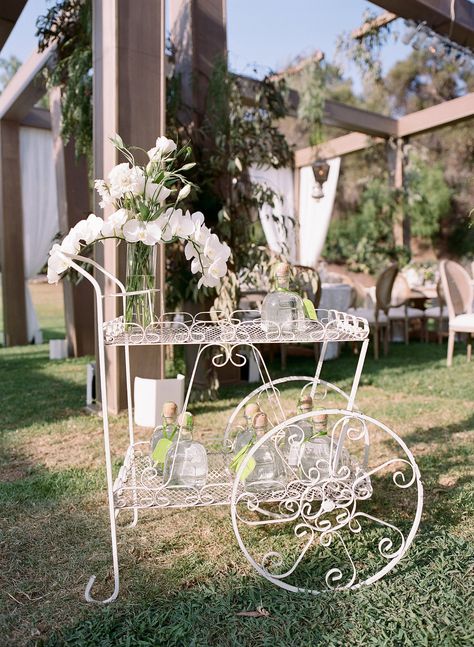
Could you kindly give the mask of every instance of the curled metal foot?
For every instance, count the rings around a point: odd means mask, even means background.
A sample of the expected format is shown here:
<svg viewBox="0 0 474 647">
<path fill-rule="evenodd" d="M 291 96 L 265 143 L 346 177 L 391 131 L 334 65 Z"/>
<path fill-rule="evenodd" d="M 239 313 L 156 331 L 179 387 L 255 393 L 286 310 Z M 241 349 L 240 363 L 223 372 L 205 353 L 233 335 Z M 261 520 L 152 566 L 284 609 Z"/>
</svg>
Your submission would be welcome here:
<svg viewBox="0 0 474 647">
<path fill-rule="evenodd" d="M 138 509 L 134 509 L 133 512 L 133 517 L 132 521 L 128 524 L 127 525 L 128 528 L 132 528 L 136 527 L 138 520 Z"/>
<path fill-rule="evenodd" d="M 103 604 L 107 604 L 113 602 L 117 598 L 119 591 L 119 583 L 118 576 L 115 576 L 115 582 L 114 591 L 112 595 L 108 598 L 104 600 L 98 600 L 94 599 L 91 595 L 91 591 L 96 579 L 96 575 L 90 576 L 90 578 L 85 590 L 85 597 L 86 601 L 90 603 Z"/>
</svg>

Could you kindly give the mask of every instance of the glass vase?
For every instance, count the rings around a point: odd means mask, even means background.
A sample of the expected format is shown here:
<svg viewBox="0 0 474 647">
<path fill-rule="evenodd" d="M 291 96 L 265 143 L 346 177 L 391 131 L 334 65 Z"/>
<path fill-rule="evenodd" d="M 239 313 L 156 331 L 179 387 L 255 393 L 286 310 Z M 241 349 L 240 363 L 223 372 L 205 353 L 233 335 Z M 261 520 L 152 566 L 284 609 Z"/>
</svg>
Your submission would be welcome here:
<svg viewBox="0 0 474 647">
<path fill-rule="evenodd" d="M 137 324 L 144 329 L 153 322 L 154 318 L 156 288 L 156 273 L 157 245 L 150 246 L 141 242 L 127 243 L 126 291 L 133 294 L 127 294 L 125 317 L 125 324 Z"/>
</svg>

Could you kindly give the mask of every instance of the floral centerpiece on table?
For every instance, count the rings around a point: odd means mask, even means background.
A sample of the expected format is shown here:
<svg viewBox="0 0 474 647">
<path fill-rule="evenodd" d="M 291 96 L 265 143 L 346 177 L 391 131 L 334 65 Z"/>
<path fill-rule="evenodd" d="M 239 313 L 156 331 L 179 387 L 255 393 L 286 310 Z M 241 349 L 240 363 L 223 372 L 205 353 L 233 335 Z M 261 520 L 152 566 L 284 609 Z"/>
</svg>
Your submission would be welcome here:
<svg viewBox="0 0 474 647">
<path fill-rule="evenodd" d="M 127 311 L 124 319 L 129 322 L 137 318 L 142 325 L 147 325 L 152 321 L 146 319 L 145 311 L 150 315 L 150 308 L 144 308 L 144 291 L 155 288 L 156 245 L 179 241 L 183 243 L 185 256 L 191 263 L 192 274 L 201 274 L 197 286 L 217 287 L 227 271 L 230 248 L 223 242 L 204 224 L 204 215 L 200 212 L 191 213 L 178 207 L 179 202 L 188 196 L 193 186 L 183 174 L 196 164 L 186 162 L 192 150 L 186 146 L 178 150 L 175 141 L 159 136 L 154 147 L 147 151 L 132 147 L 126 147 L 118 135 L 111 141 L 127 160 L 111 169 L 106 180 L 101 179 L 95 180 L 95 187 L 101 197 L 100 208 L 112 206 L 114 211 L 104 219 L 94 214 L 76 224 L 59 244 L 54 244 L 50 252 L 48 264 L 48 283 L 57 283 L 71 266 L 71 256 L 88 253 L 97 242 L 109 239 L 125 240 L 127 244 L 127 267 L 126 290 L 133 293 L 127 300 Z M 137 150 L 146 154 L 148 161 L 144 166 L 137 165 L 132 151 Z M 146 297 L 149 302 L 152 296 L 149 292 Z"/>
</svg>

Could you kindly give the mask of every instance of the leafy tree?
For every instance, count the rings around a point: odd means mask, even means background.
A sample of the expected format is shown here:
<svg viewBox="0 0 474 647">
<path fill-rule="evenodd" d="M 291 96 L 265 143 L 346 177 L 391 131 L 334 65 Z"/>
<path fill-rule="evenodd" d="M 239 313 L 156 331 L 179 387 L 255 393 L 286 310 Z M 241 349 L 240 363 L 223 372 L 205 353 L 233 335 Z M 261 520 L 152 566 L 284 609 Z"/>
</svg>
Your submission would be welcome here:
<svg viewBox="0 0 474 647">
<path fill-rule="evenodd" d="M 13 55 L 8 58 L 0 58 L 0 92 L 2 92 L 8 84 L 11 79 L 15 74 L 21 65 L 21 61 L 15 56 Z"/>
<path fill-rule="evenodd" d="M 45 15 L 38 18 L 36 35 L 39 39 L 39 50 L 42 51 L 52 44 L 56 44 L 56 62 L 47 71 L 48 83 L 50 87 L 61 87 L 62 136 L 65 142 L 74 137 L 77 154 L 91 155 L 92 150 L 92 0 L 60 0 L 50 7 Z"/>
</svg>

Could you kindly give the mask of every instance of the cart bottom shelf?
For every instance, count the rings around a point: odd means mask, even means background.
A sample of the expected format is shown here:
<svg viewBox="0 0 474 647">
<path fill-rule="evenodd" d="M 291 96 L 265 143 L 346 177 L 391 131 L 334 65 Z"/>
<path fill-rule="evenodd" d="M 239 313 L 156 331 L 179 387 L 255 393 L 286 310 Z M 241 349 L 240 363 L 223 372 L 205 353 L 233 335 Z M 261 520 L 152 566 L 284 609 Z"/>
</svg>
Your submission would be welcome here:
<svg viewBox="0 0 474 647">
<path fill-rule="evenodd" d="M 231 505 L 235 476 L 228 466 L 231 458 L 222 453 L 208 453 L 208 477 L 205 485 L 201 488 L 184 486 L 167 485 L 153 466 L 148 450 L 148 443 L 141 442 L 130 446 L 113 488 L 114 496 L 114 507 L 119 510 L 124 509 L 181 508 L 226 505 Z M 288 500 L 325 501 L 340 500 L 346 496 L 362 499 L 370 498 L 372 491 L 370 477 L 365 475 L 360 466 L 352 460 L 349 474 L 342 477 L 332 477 L 318 482 L 299 478 L 293 473 L 289 472 L 285 479 L 261 484 L 258 489 L 246 487 L 245 483 L 238 483 L 237 498 L 249 502 L 253 506 L 263 503 L 277 503 Z"/>
</svg>

